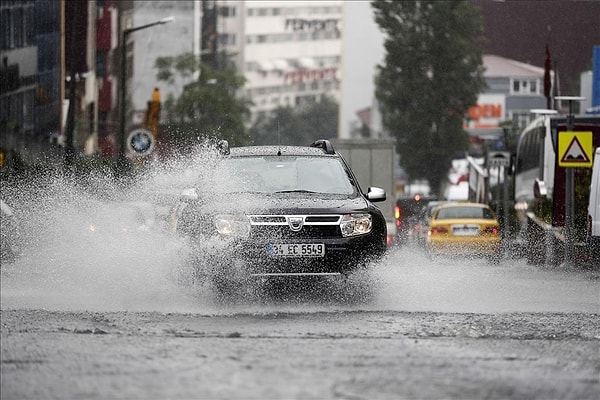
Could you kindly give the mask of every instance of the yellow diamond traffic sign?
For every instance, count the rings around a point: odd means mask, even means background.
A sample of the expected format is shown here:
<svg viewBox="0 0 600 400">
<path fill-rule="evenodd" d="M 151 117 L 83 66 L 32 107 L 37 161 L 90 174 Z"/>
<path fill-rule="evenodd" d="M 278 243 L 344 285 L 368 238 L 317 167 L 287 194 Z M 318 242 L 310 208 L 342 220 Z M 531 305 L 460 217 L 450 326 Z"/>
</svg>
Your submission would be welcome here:
<svg viewBox="0 0 600 400">
<path fill-rule="evenodd" d="M 590 131 L 572 132 L 567 131 L 558 133 L 558 164 L 562 167 L 592 167 L 593 161 L 593 133 Z"/>
</svg>

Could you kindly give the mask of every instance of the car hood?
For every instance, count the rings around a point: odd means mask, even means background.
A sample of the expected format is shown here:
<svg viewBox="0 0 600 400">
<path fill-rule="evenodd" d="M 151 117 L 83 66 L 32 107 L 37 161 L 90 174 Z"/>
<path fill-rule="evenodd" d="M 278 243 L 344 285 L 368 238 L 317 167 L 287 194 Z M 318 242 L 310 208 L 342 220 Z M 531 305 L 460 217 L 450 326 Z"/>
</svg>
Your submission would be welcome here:
<svg viewBox="0 0 600 400">
<path fill-rule="evenodd" d="M 369 208 L 369 204 L 362 196 L 350 197 L 343 195 L 327 195 L 307 193 L 285 193 L 269 195 L 250 193 L 239 193 L 223 196 L 214 196 L 200 201 L 198 205 L 202 213 L 231 213 L 284 215 L 289 214 L 338 214 L 365 211 Z"/>
</svg>

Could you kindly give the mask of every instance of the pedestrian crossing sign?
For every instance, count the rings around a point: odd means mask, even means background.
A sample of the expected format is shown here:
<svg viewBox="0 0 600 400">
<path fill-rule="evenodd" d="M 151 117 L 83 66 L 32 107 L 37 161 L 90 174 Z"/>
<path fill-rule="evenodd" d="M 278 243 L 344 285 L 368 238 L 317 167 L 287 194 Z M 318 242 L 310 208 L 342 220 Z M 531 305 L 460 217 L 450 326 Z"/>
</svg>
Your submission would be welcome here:
<svg viewBox="0 0 600 400">
<path fill-rule="evenodd" d="M 592 167 L 593 161 L 593 135 L 591 131 L 571 132 L 566 131 L 558 133 L 558 164 L 562 167 Z"/>
</svg>

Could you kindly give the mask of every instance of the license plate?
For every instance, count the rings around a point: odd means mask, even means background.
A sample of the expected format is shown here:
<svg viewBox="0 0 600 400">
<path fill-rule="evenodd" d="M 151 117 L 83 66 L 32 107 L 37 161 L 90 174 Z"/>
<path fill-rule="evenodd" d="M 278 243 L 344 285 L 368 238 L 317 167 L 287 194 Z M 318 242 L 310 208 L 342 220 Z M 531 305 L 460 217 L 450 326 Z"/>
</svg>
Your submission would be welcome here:
<svg viewBox="0 0 600 400">
<path fill-rule="evenodd" d="M 479 226 L 477 225 L 456 225 L 452 226 L 452 232 L 454 236 L 475 236 L 479 235 Z"/>
<path fill-rule="evenodd" d="M 323 257 L 325 253 L 325 245 L 321 243 L 300 244 L 296 243 L 290 244 L 284 243 L 286 244 L 267 244 L 267 255 L 275 257 Z"/>
</svg>

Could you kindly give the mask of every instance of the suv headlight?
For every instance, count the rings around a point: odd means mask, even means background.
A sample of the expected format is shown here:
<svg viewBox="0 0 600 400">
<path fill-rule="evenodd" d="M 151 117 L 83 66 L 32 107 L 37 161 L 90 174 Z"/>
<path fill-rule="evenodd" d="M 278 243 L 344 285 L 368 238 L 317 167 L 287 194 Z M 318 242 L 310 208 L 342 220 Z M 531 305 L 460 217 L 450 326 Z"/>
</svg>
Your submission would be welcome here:
<svg viewBox="0 0 600 400">
<path fill-rule="evenodd" d="M 228 237 L 232 237 L 247 238 L 250 233 L 250 224 L 248 220 L 245 216 L 225 215 L 217 215 L 214 220 L 215 226 L 219 234 Z"/>
<path fill-rule="evenodd" d="M 342 217 L 340 224 L 341 231 L 343 237 L 355 236 L 364 234 L 369 233 L 372 229 L 372 218 L 370 214 L 347 214 Z"/>
</svg>

